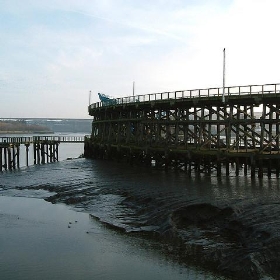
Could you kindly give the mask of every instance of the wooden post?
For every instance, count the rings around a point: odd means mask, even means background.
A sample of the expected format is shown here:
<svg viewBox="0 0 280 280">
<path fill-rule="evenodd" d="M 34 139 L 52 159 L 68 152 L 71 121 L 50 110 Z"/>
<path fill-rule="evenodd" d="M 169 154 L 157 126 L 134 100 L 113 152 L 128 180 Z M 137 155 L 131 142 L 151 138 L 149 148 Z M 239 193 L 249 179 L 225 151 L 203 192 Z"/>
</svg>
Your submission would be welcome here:
<svg viewBox="0 0 280 280">
<path fill-rule="evenodd" d="M 221 163 L 220 152 L 218 152 L 216 160 L 217 162 L 217 177 L 221 177 Z"/>
<path fill-rule="evenodd" d="M 263 160 L 261 159 L 259 159 L 258 164 L 258 168 L 259 166 L 258 171 L 258 178 L 263 178 Z"/>
<path fill-rule="evenodd" d="M 221 177 L 221 163 L 219 160 L 217 163 L 217 177 Z"/>
<path fill-rule="evenodd" d="M 16 162 L 15 164 L 16 159 L 15 148 L 15 144 L 12 144 L 11 148 L 12 150 L 12 168 L 15 169 L 16 167 Z"/>
<path fill-rule="evenodd" d="M 45 164 L 45 145 L 43 141 L 41 144 L 41 163 L 44 164 Z"/>
<path fill-rule="evenodd" d="M 5 147 L 4 150 L 4 167 L 6 171 L 8 166 L 7 159 L 7 147 Z"/>
<path fill-rule="evenodd" d="M 57 143 L 53 142 L 53 161 L 56 162 L 56 144 Z"/>
<path fill-rule="evenodd" d="M 46 145 L 46 155 L 47 163 L 49 163 L 49 143 L 47 140 Z"/>
<path fill-rule="evenodd" d="M 2 161 L 2 157 L 3 151 L 1 146 L 0 148 L 0 173 L 2 170 L 3 165 Z"/>
<path fill-rule="evenodd" d="M 17 150 L 16 157 L 17 155 L 17 168 L 21 167 L 20 166 L 20 145 L 19 142 L 16 146 Z"/>
<path fill-rule="evenodd" d="M 250 157 L 251 163 L 251 178 L 254 178 L 255 176 L 255 170 L 256 164 L 256 160 L 254 155 L 251 155 L 251 159 Z"/>
<path fill-rule="evenodd" d="M 247 162 L 248 164 L 247 160 L 248 161 L 246 157 L 244 165 L 244 175 L 247 176 Z"/>
<path fill-rule="evenodd" d="M 276 167 L 276 177 L 279 178 L 280 168 L 280 160 L 278 159 L 277 158 Z"/>
<path fill-rule="evenodd" d="M 236 169 L 236 176 L 239 176 L 239 171 L 240 167 L 239 158 L 236 158 L 236 163 L 235 161 Z"/>
<path fill-rule="evenodd" d="M 37 145 L 37 151 L 36 149 L 37 155 L 37 164 L 40 164 L 40 143 L 38 140 Z"/>
<path fill-rule="evenodd" d="M 192 166 L 192 161 L 190 157 L 189 161 L 188 174 L 189 178 L 191 176 Z"/>
<path fill-rule="evenodd" d="M 33 149 L 34 153 L 33 151 L 34 161 L 34 165 L 36 165 L 36 147 L 37 149 L 36 145 L 37 147 L 37 142 L 34 142 L 33 145 Z"/>
<path fill-rule="evenodd" d="M 207 160 L 207 165 L 208 163 L 207 170 L 208 175 L 212 174 L 211 173 L 211 160 L 210 156 Z"/>
<path fill-rule="evenodd" d="M 49 144 L 49 148 L 50 156 L 49 154 L 50 160 L 50 162 L 53 162 L 53 145 L 51 141 Z"/>
<path fill-rule="evenodd" d="M 186 170 L 187 171 L 189 178 L 191 175 L 191 164 L 192 156 L 189 150 L 187 154 Z"/>
<path fill-rule="evenodd" d="M 268 178 L 271 178 L 271 174 L 272 166 L 271 159 L 269 159 L 268 162 L 267 170 L 267 174 Z"/>
<path fill-rule="evenodd" d="M 11 152 L 11 148 L 10 145 L 7 149 L 8 153 L 8 169 L 11 170 L 12 169 L 12 165 Z"/>
<path fill-rule="evenodd" d="M 53 159 L 53 162 L 55 162 L 55 142 L 52 143 Z"/>
<path fill-rule="evenodd" d="M 165 152 L 164 157 L 164 165 L 165 171 L 168 171 L 170 160 L 169 158 L 170 154 L 169 156 L 169 151 L 168 148 Z"/>
<path fill-rule="evenodd" d="M 187 169 L 188 165 L 188 161 L 187 157 L 184 157 L 184 171 L 187 172 L 188 168 Z"/>
<path fill-rule="evenodd" d="M 227 154 L 226 157 L 226 176 L 229 176 L 230 173 L 229 168 L 229 158 Z"/>
<path fill-rule="evenodd" d="M 30 165 L 29 164 L 29 145 L 31 144 L 27 143 L 25 144 L 26 150 L 26 166 Z"/>
<path fill-rule="evenodd" d="M 58 150 L 59 144 L 57 141 L 56 146 L 56 161 L 58 161 L 59 160 L 58 155 L 59 157 Z"/>
</svg>

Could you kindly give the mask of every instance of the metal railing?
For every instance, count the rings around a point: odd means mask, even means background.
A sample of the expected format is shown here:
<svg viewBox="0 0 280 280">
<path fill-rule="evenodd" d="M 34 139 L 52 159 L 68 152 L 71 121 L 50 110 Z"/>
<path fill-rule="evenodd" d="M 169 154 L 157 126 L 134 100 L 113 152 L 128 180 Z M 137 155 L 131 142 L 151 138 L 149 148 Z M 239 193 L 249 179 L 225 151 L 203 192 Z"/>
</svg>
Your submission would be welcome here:
<svg viewBox="0 0 280 280">
<path fill-rule="evenodd" d="M 85 138 L 85 136 L 32 136 L 30 137 L 0 137 L 0 143 L 4 143 L 15 144 L 15 143 L 20 144 L 24 144 L 37 142 L 44 141 L 54 141 L 62 143 L 83 143 Z"/>
<path fill-rule="evenodd" d="M 17 143 L 19 144 L 32 143 L 33 139 L 33 137 L 0 137 L 0 143 L 4 143 L 13 144 Z"/>
<path fill-rule="evenodd" d="M 155 93 L 149 94 L 124 97 L 113 99 L 114 103 L 113 104 L 98 102 L 89 105 L 89 109 L 93 109 L 103 107 L 113 106 L 141 102 L 146 102 L 166 100 L 174 100 L 199 98 L 222 97 L 223 93 L 223 86 L 218 88 L 197 89 L 189 90 L 185 90 L 169 92 Z M 280 94 L 280 84 L 264 84 L 262 85 L 255 85 L 239 86 L 225 87 L 225 96 L 227 97 L 236 96 L 255 95 L 276 94 Z"/>
</svg>

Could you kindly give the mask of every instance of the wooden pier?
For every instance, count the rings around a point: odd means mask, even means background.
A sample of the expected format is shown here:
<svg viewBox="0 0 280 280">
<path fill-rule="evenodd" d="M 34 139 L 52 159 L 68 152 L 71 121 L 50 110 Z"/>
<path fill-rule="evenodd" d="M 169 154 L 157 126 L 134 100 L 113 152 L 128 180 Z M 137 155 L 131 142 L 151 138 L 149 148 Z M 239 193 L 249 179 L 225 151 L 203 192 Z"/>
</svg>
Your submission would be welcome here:
<svg viewBox="0 0 280 280">
<path fill-rule="evenodd" d="M 25 146 L 26 161 L 26 166 L 30 165 L 29 164 L 29 153 L 30 145 L 33 145 L 33 150 L 34 164 L 41 164 L 58 161 L 58 148 L 60 143 L 84 143 L 84 136 L 33 136 L 31 137 L 0 137 L 0 171 L 5 170 L 10 170 L 15 169 L 20 167 L 20 146 L 23 145 Z"/>
<path fill-rule="evenodd" d="M 216 172 L 217 176 L 232 174 L 233 168 L 236 175 L 243 174 L 261 178 L 266 174 L 270 177 L 273 173 L 279 178 L 280 168 L 280 119 L 280 84 L 259 85 L 225 87 L 225 103 L 222 98 L 223 88 L 214 88 L 168 92 L 118 98 L 106 103 L 99 102 L 89 105 L 89 114 L 93 117 L 92 134 L 85 142 L 85 157 L 126 160 L 132 163 L 141 163 L 167 169 L 171 168 L 183 170 L 189 174 L 194 171 L 210 173 Z"/>
</svg>

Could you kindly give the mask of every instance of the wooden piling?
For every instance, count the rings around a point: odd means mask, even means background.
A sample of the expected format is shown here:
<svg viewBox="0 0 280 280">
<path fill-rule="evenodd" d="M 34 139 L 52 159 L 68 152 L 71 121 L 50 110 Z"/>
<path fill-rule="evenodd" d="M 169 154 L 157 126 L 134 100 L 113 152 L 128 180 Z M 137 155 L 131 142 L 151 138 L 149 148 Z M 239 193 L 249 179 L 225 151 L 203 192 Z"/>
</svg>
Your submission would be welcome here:
<svg viewBox="0 0 280 280">
<path fill-rule="evenodd" d="M 29 148 L 30 144 L 29 143 L 25 143 L 26 155 L 26 166 L 29 166 Z"/>
<path fill-rule="evenodd" d="M 45 144 L 43 141 L 41 144 L 41 164 L 45 164 Z"/>
<path fill-rule="evenodd" d="M 29 151 L 30 143 L 34 144 L 33 145 L 33 160 L 34 164 L 43 164 L 47 162 L 57 162 L 59 159 L 59 144 L 61 141 L 67 143 L 84 143 L 85 141 L 84 137 L 62 137 L 62 138 L 54 136 L 55 137 L 49 136 L 34 136 L 32 137 L 1 137 L 3 142 L 0 142 L 0 171 L 10 169 L 8 170 L 19 168 L 20 166 L 20 145 L 23 144 L 25 145 L 26 160 L 26 166 L 30 165 L 29 164 Z M 108 158 L 109 156 L 108 145 L 103 145 L 102 148 L 97 148 L 98 152 L 98 156 Z M 132 154 L 132 159 L 134 159 L 134 154 Z"/>
<path fill-rule="evenodd" d="M 38 140 L 37 144 L 37 148 L 36 150 L 37 156 L 36 154 L 37 158 L 37 164 L 40 164 L 40 143 Z"/>
<path fill-rule="evenodd" d="M 12 153 L 12 168 L 15 169 L 16 169 L 16 158 L 15 145 L 13 144 L 11 145 Z"/>
<path fill-rule="evenodd" d="M 8 158 L 7 156 L 8 160 L 8 169 L 11 170 L 12 168 L 12 157 L 11 153 L 11 149 L 10 145 L 7 149 Z"/>
<path fill-rule="evenodd" d="M 276 177 L 279 178 L 280 170 L 280 164 L 279 160 L 277 160 L 276 165 Z"/>
<path fill-rule="evenodd" d="M 258 164 L 258 178 L 263 178 L 263 160 L 261 159 L 259 159 Z"/>
<path fill-rule="evenodd" d="M 16 144 L 16 148 L 17 150 L 16 154 L 17 162 L 17 168 L 21 167 L 20 166 L 20 144 Z"/>
<path fill-rule="evenodd" d="M 272 168 L 271 160 L 268 160 L 267 173 L 268 178 L 271 178 Z"/>
<path fill-rule="evenodd" d="M 2 147 L 0 147 L 0 173 L 2 170 L 3 165 L 2 160 L 2 155 L 3 151 L 2 153 Z"/>
<path fill-rule="evenodd" d="M 248 169 L 247 168 L 247 158 L 245 159 L 244 168 L 244 176 L 247 176 Z"/>
<path fill-rule="evenodd" d="M 217 164 L 217 177 L 221 177 L 221 164 L 220 153 L 218 153 L 217 156 L 216 160 Z"/>
<path fill-rule="evenodd" d="M 225 162 L 226 166 L 226 176 L 229 176 L 230 172 L 229 163 L 229 159 L 227 155 L 226 157 L 226 164 Z"/>
<path fill-rule="evenodd" d="M 207 174 L 210 175 L 211 173 L 211 160 L 209 157 L 207 160 Z"/>
<path fill-rule="evenodd" d="M 4 148 L 4 166 L 3 166 L 6 171 L 8 166 L 7 155 L 7 149 L 9 148 L 5 147 Z"/>
<path fill-rule="evenodd" d="M 52 143 L 49 143 L 49 153 L 50 161 L 52 164 L 53 160 L 53 147 Z"/>
<path fill-rule="evenodd" d="M 255 178 L 256 166 L 256 160 L 254 155 L 251 155 L 250 157 L 251 171 L 251 178 Z"/>
<path fill-rule="evenodd" d="M 59 144 L 57 141 L 55 145 L 56 147 L 56 152 L 55 150 L 56 157 L 56 161 L 60 160 L 59 159 L 59 151 L 58 146 L 59 148 Z"/>
<path fill-rule="evenodd" d="M 36 158 L 37 152 L 36 151 L 37 147 L 37 143 L 35 141 L 33 144 L 33 149 L 34 163 L 35 166 L 36 162 Z"/>
<path fill-rule="evenodd" d="M 49 143 L 50 142 L 46 141 L 46 151 L 45 149 L 47 163 L 49 163 Z"/>
<path fill-rule="evenodd" d="M 236 176 L 239 176 L 240 166 L 239 158 L 236 158 L 235 165 L 236 169 L 235 174 L 236 172 Z"/>
</svg>

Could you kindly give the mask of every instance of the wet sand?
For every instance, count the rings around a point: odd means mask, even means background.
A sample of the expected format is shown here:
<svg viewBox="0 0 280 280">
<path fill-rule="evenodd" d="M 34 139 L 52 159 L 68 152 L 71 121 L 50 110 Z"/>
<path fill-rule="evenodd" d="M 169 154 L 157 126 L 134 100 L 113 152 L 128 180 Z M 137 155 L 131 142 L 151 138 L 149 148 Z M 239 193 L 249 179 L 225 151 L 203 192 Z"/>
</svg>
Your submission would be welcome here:
<svg viewBox="0 0 280 280">
<path fill-rule="evenodd" d="M 52 205 L 42 199 L 0 196 L 0 265 L 1 279 L 25 280 L 40 279 L 69 279 L 98 279 L 123 279 L 162 279 L 222 279 L 192 267 L 187 268 L 172 262 L 160 253 L 157 245 L 145 239 L 138 239 L 134 237 L 129 237 L 107 228 L 99 222 L 92 219 L 89 214 L 74 211 L 62 204 Z"/>
</svg>

